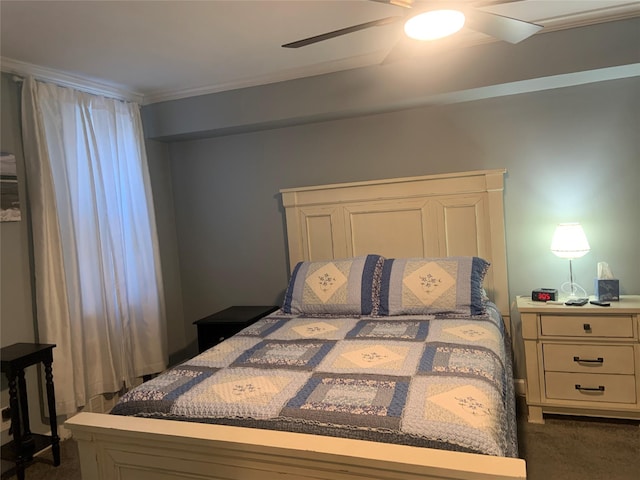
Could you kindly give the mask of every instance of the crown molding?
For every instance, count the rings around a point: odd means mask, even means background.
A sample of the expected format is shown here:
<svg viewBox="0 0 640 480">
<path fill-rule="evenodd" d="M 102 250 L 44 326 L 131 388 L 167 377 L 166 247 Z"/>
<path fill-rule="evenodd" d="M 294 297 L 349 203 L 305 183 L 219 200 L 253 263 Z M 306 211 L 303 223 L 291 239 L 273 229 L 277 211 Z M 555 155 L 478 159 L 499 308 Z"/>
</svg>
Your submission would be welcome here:
<svg viewBox="0 0 640 480">
<path fill-rule="evenodd" d="M 187 89 L 160 91 L 144 95 L 144 105 L 196 96 L 218 93 L 225 91 L 236 90 L 244 88 L 253 87 L 331 73 L 339 71 L 369 66 L 380 63 L 384 58 L 386 51 L 380 51 L 338 60 L 325 62 L 308 66 L 280 71 L 275 73 L 243 79 L 226 83 Z"/>
<path fill-rule="evenodd" d="M 337 71 L 369 66 L 381 62 L 387 52 L 376 52 L 368 54 L 285 71 L 221 84 L 191 88 L 142 93 L 129 91 L 125 88 L 61 71 L 19 61 L 0 56 L 1 71 L 21 76 L 31 75 L 40 80 L 46 81 L 96 94 L 145 105 L 197 96 L 291 80 L 330 73 Z M 631 1 L 627 4 L 605 8 L 568 16 L 543 19 L 535 22 L 545 26 L 537 35 L 563 30 L 582 27 L 602 23 L 640 17 L 640 1 Z M 478 36 L 465 45 L 489 43 L 495 40 L 482 36 Z"/>
<path fill-rule="evenodd" d="M 361 56 L 287 71 L 274 74 L 221 84 L 194 88 L 153 92 L 145 95 L 143 100 L 145 105 L 195 96 L 218 93 L 225 91 L 239 89 L 301 78 L 335 72 L 338 65 L 338 70 L 343 70 L 368 66 L 381 62 L 387 52 L 378 52 Z M 535 22 L 545 26 L 537 35 L 563 30 L 628 19 L 640 16 L 640 3 L 636 0 L 627 4 L 604 8 L 567 16 L 547 18 Z M 478 35 L 471 41 L 466 41 L 465 46 L 471 46 L 475 44 L 491 43 L 497 40 Z"/>
<path fill-rule="evenodd" d="M 561 17 L 554 17 L 540 20 L 535 22 L 544 25 L 544 29 L 540 33 L 546 33 L 554 31 L 576 28 L 603 23 L 623 20 L 638 17 L 640 16 L 640 2 L 636 1 L 631 1 L 627 4 L 611 7 L 607 7 L 570 15 L 565 15 Z"/>
<path fill-rule="evenodd" d="M 143 94 L 129 91 L 123 88 L 61 71 L 24 62 L 5 57 L 0 57 L 0 70 L 6 73 L 13 74 L 19 77 L 32 76 L 39 80 L 56 84 L 62 86 L 72 88 L 93 94 L 141 104 L 144 99 Z"/>
</svg>

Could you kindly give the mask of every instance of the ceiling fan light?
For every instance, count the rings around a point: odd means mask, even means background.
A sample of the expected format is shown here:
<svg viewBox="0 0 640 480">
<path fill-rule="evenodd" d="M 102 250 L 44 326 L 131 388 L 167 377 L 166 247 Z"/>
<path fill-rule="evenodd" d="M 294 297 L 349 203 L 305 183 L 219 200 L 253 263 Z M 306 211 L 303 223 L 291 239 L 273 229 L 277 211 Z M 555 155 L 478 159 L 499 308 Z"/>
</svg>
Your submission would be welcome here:
<svg viewBox="0 0 640 480">
<path fill-rule="evenodd" d="M 407 20 L 404 26 L 405 33 L 411 38 L 418 40 L 433 40 L 445 37 L 457 32 L 464 26 L 465 21 L 465 17 L 462 12 L 455 10 L 432 10 L 414 16 Z"/>
</svg>

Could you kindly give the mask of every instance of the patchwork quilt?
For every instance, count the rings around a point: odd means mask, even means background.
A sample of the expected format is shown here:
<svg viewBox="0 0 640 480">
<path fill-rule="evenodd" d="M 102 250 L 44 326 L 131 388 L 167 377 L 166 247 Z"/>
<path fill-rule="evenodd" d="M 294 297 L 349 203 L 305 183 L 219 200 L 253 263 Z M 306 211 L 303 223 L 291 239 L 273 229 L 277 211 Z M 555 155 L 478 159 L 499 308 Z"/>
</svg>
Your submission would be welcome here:
<svg viewBox="0 0 640 480">
<path fill-rule="evenodd" d="M 475 316 L 412 315 L 388 317 L 302 316 L 275 312 L 223 342 L 125 394 L 110 413 L 280 430 L 503 456 L 517 456 L 514 397 L 510 351 L 501 318 L 494 305 L 489 304 L 486 314 Z"/>
</svg>

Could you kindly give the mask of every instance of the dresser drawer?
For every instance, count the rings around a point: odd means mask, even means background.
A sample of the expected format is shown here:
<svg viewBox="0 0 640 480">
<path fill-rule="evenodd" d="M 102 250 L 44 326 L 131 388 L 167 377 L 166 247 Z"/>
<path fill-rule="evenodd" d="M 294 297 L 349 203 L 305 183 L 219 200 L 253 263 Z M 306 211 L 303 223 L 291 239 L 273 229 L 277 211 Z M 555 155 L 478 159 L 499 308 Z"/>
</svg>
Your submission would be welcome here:
<svg viewBox="0 0 640 480">
<path fill-rule="evenodd" d="M 546 397 L 551 399 L 574 400 L 578 401 L 599 402 L 624 403 L 632 404 L 636 403 L 636 396 L 635 375 L 620 375 L 573 373 L 545 372 L 545 381 Z"/>
<path fill-rule="evenodd" d="M 543 344 L 543 362 L 545 371 L 610 374 L 634 374 L 634 351 L 633 346 L 629 345 L 614 346 L 562 344 Z"/>
<path fill-rule="evenodd" d="M 609 316 L 600 316 L 594 315 L 588 316 L 574 315 L 541 315 L 540 319 L 541 323 L 541 332 L 543 336 L 595 337 L 608 338 L 633 338 L 633 318 L 631 315 Z"/>
</svg>

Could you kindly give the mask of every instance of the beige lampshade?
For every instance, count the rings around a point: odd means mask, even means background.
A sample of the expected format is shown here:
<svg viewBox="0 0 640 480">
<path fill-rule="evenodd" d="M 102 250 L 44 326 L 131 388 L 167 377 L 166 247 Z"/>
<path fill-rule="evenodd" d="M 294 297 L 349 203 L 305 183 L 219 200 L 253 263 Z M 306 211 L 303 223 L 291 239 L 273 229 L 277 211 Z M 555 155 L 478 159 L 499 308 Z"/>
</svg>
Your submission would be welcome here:
<svg viewBox="0 0 640 480">
<path fill-rule="evenodd" d="M 562 223 L 557 226 L 553 236 L 550 250 L 556 255 L 561 258 L 571 259 L 581 257 L 590 251 L 590 247 L 583 229 L 579 223 Z"/>
</svg>

